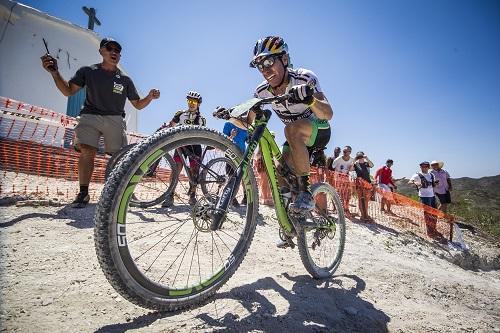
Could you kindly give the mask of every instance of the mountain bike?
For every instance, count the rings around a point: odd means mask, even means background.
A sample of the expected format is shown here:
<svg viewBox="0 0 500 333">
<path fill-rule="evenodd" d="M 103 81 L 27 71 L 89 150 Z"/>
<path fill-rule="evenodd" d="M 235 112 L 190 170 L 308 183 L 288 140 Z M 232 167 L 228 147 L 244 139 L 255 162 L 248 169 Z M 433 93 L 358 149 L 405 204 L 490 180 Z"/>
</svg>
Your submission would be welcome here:
<svg viewBox="0 0 500 333">
<path fill-rule="evenodd" d="M 312 186 L 312 192 L 316 205 L 312 211 L 298 214 L 291 209 L 290 201 L 281 192 L 277 178 L 277 167 L 275 163 L 282 160 L 280 150 L 266 126 L 272 113 L 262 107 L 267 104 L 284 101 L 288 94 L 266 99 L 253 99 L 233 108 L 230 115 L 236 118 L 245 117 L 250 109 L 257 115 L 249 130 L 251 137 L 246 150 L 243 154 L 234 142 L 218 131 L 197 126 L 180 126 L 161 131 L 142 141 L 121 160 L 105 185 L 96 209 L 94 235 L 96 252 L 101 267 L 110 284 L 126 299 L 142 307 L 164 311 L 170 311 L 197 306 L 204 303 L 235 273 L 245 256 L 255 233 L 258 205 L 258 193 L 251 163 L 256 147 L 260 147 L 275 206 L 281 236 L 290 243 L 296 237 L 298 250 L 304 266 L 314 279 L 330 277 L 338 268 L 344 251 L 345 235 L 345 220 L 341 202 L 334 188 L 326 183 L 317 183 Z M 130 205 L 131 199 L 150 167 L 158 160 L 179 148 L 194 144 L 201 145 L 206 151 L 203 161 L 208 171 L 203 177 L 216 180 L 206 187 L 206 193 L 196 192 L 196 205 L 186 205 L 181 202 L 167 210 L 153 207 L 143 208 Z M 280 166 L 281 172 L 290 185 L 293 200 L 294 187 L 293 175 Z M 237 207 L 229 204 L 233 199 L 241 197 L 246 193 L 246 203 Z M 180 184 L 188 182 L 179 180 Z"/>
</svg>

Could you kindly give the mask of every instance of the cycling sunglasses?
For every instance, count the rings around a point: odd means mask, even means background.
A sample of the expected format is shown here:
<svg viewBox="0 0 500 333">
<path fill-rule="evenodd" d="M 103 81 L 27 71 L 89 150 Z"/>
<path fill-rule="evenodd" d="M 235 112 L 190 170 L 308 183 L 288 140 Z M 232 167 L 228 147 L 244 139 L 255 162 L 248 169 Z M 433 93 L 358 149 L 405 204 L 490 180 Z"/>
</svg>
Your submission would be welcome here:
<svg viewBox="0 0 500 333">
<path fill-rule="evenodd" d="M 187 101 L 187 103 L 192 104 L 199 104 L 199 101 L 195 99 L 192 99 L 188 98 Z"/>
<path fill-rule="evenodd" d="M 106 45 L 105 47 L 107 51 L 111 52 L 114 51 L 114 52 L 119 54 L 121 53 L 121 49 L 113 46 L 111 45 Z"/>
<path fill-rule="evenodd" d="M 275 56 L 269 56 L 271 57 L 267 57 L 260 61 L 254 61 L 254 64 L 257 69 L 262 72 L 265 69 L 267 69 L 273 66 L 277 58 L 279 57 Z"/>
</svg>

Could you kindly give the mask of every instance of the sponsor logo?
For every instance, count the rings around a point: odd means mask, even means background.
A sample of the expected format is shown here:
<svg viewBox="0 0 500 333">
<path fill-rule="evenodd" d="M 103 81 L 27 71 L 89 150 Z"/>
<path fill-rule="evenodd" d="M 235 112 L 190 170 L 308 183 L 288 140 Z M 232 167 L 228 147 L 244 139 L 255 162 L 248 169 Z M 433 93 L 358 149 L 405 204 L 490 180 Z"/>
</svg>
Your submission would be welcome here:
<svg viewBox="0 0 500 333">
<path fill-rule="evenodd" d="M 113 93 L 120 94 L 122 94 L 124 89 L 124 86 L 123 85 L 119 83 L 113 82 L 114 86 L 113 87 Z"/>
<path fill-rule="evenodd" d="M 123 247 L 127 246 L 126 234 L 126 230 L 125 225 L 121 224 L 117 224 L 117 236 L 118 246 Z"/>
</svg>

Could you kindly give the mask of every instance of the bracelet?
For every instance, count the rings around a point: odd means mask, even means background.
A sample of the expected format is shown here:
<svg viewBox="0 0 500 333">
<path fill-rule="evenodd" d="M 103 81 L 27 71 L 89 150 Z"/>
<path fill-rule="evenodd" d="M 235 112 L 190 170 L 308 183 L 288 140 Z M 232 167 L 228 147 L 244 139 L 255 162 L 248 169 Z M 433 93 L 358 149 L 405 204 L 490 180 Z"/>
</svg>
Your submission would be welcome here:
<svg viewBox="0 0 500 333">
<path fill-rule="evenodd" d="M 315 105 L 317 100 L 313 97 L 313 101 L 307 106 L 311 107 Z"/>
</svg>

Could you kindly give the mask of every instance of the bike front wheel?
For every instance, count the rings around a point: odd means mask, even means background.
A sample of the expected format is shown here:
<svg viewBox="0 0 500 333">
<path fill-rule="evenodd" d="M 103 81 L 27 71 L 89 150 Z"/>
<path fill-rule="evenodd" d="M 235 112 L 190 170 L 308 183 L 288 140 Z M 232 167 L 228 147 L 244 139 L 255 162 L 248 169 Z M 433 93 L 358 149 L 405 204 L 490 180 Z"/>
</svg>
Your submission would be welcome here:
<svg viewBox="0 0 500 333">
<path fill-rule="evenodd" d="M 180 126 L 159 132 L 141 142 L 122 159 L 106 183 L 96 209 L 94 234 L 96 253 L 102 269 L 111 285 L 124 297 L 135 304 L 147 308 L 164 311 L 171 311 L 200 305 L 216 292 L 235 272 L 246 254 L 254 235 L 258 208 L 255 177 L 250 167 L 244 175 L 240 192 L 245 191 L 247 195 L 247 203 L 238 207 L 229 206 L 222 228 L 216 231 L 210 230 L 211 216 L 217 198 L 230 178 L 232 172 L 241 161 L 242 155 L 237 146 L 217 131 L 193 126 Z M 217 178 L 217 186 L 205 186 L 203 190 L 196 187 L 195 192 L 196 203 L 188 202 L 189 178 L 184 174 L 180 174 L 174 204 L 168 207 L 136 207 L 131 203 L 134 196 L 144 189 L 140 184 L 148 181 L 148 171 L 155 162 L 181 148 L 196 144 L 207 150 L 199 166 L 207 182 Z M 160 164 L 159 172 L 167 173 Z"/>
<path fill-rule="evenodd" d="M 305 221 L 308 223 L 298 231 L 298 247 L 301 259 L 303 264 L 306 269 L 313 277 L 318 279 L 332 276 L 340 264 L 344 250 L 345 240 L 345 218 L 342 204 L 336 190 L 330 185 L 326 183 L 318 183 L 313 185 L 311 190 L 315 203 L 314 209 L 306 214 Z"/>
</svg>

